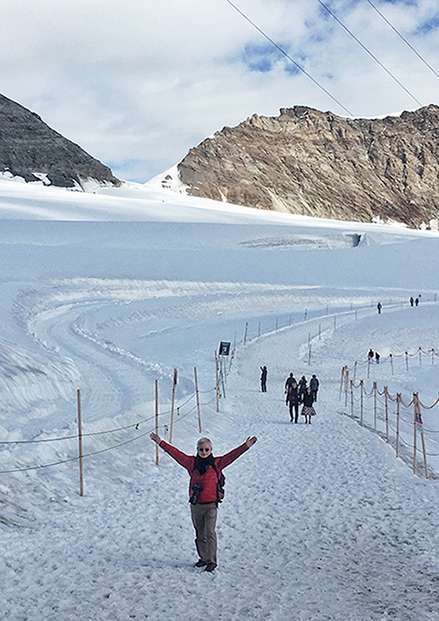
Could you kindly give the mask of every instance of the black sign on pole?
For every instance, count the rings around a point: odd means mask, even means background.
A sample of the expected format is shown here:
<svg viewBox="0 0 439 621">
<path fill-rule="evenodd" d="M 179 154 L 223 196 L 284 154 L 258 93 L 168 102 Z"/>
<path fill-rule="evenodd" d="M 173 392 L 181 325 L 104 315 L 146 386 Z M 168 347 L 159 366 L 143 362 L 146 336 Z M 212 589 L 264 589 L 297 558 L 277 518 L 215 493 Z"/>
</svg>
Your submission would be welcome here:
<svg viewBox="0 0 439 621">
<path fill-rule="evenodd" d="M 230 352 L 230 342 L 220 342 L 219 353 L 219 355 L 224 356 L 228 356 Z"/>
</svg>

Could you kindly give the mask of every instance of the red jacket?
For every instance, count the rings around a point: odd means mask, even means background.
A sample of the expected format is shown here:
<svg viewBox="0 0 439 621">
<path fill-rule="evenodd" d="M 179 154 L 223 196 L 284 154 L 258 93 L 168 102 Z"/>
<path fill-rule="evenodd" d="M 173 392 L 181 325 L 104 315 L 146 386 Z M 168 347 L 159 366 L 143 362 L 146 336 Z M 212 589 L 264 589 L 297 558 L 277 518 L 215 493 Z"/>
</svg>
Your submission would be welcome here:
<svg viewBox="0 0 439 621">
<path fill-rule="evenodd" d="M 194 468 L 195 456 L 190 456 L 184 453 L 172 445 L 162 440 L 159 445 L 162 448 L 181 465 L 186 468 L 190 475 L 189 496 L 192 494 L 191 485 L 196 483 L 204 488 L 200 493 L 198 499 L 198 503 L 217 502 L 217 482 L 223 468 L 229 465 L 245 452 L 249 447 L 244 443 L 223 456 L 215 458 L 215 465 L 218 471 L 218 475 L 212 467 L 209 467 L 206 473 L 202 475 Z"/>
</svg>

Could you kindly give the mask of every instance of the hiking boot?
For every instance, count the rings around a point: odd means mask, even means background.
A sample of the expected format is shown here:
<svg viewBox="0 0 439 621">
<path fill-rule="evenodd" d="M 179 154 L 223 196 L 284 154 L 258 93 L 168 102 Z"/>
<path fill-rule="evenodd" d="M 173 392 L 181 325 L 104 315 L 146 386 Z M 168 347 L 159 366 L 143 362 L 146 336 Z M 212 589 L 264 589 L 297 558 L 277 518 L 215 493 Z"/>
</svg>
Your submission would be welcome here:
<svg viewBox="0 0 439 621">
<path fill-rule="evenodd" d="M 217 564 L 213 562 L 211 562 L 207 564 L 205 571 L 209 572 L 213 572 L 217 566 Z"/>
<path fill-rule="evenodd" d="M 198 568 L 201 567 L 205 567 L 207 564 L 204 560 L 200 559 L 193 565 Z"/>
</svg>

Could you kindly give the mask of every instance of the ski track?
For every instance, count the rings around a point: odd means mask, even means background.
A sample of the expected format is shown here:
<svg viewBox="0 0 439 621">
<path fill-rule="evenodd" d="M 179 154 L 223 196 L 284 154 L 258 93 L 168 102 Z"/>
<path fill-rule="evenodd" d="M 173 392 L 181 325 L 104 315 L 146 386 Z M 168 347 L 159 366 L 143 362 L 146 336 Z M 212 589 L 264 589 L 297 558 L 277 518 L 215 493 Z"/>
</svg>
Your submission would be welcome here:
<svg viewBox="0 0 439 621">
<path fill-rule="evenodd" d="M 4 564 L 0 572 L 3 587 L 1 599 L 4 618 L 10 621 L 49 621 L 151 619 L 159 621 L 177 618 L 183 621 L 208 617 L 221 620 L 294 621 L 423 621 L 439 619 L 439 550 L 436 482 L 414 477 L 407 466 L 377 437 L 344 416 L 338 396 L 340 367 L 351 360 L 324 357 L 328 349 L 334 350 L 334 339 L 349 340 L 353 319 L 349 303 L 356 294 L 364 304 L 365 293 L 352 290 L 344 298 L 310 297 L 306 300 L 322 312 L 316 319 L 270 333 L 239 347 L 218 416 L 211 407 L 204 410 L 204 432 L 218 438 L 216 453 L 222 453 L 252 434 L 258 435 L 258 443 L 226 471 L 226 499 L 219 511 L 219 568 L 209 576 L 192 568 L 195 556 L 187 495 L 187 474 L 162 453 L 160 469 L 153 466 L 154 448 L 148 439 L 102 458 L 109 468 L 102 481 L 97 478 L 101 471 L 91 463 L 87 471 L 87 495 L 82 499 L 61 489 L 53 502 L 38 501 L 26 522 L 24 509 L 15 511 L 23 520 L 24 527 L 3 529 Z M 240 286 L 238 291 L 223 285 L 220 299 L 203 299 L 218 294 L 217 286 L 162 284 L 152 291 L 150 283 L 118 282 L 110 293 L 104 284 L 85 282 L 64 282 L 58 291 L 34 292 L 18 311 L 35 338 L 45 346 L 57 371 L 70 359 L 69 386 L 80 379 L 89 390 L 85 402 L 91 429 L 152 400 L 144 384 L 149 362 L 140 351 L 129 351 L 125 342 L 110 344 L 105 339 L 106 331 L 138 323 L 141 332 L 146 322 L 163 321 L 163 300 L 169 300 L 169 317 L 181 316 L 186 323 L 229 311 L 242 323 L 259 301 L 259 317 L 271 315 L 296 299 L 288 287 L 283 296 L 278 289 Z M 283 398 L 283 382 L 291 369 L 298 376 L 311 370 L 306 366 L 308 333 L 326 320 L 321 344 L 314 340 L 317 360 L 312 369 L 323 382 L 312 425 L 290 424 Z M 46 497 L 57 474 L 18 476 L 19 491 L 33 484 L 37 493 Z M 175 442 L 185 451 L 193 451 L 194 423 L 186 419 L 177 429 Z M 326 304 L 339 307 L 345 304 L 345 325 L 331 330 L 332 318 L 325 315 Z M 263 362 L 269 366 L 268 393 L 258 392 L 258 368 Z M 148 296 L 155 301 L 145 309 L 132 309 L 128 302 L 137 304 Z M 0 512 L 4 498 L 12 505 L 11 494 L 4 485 L 0 490 Z M 153 370 L 167 376 L 172 368 L 159 365 Z M 164 326 L 152 334 L 162 338 Z M 367 343 L 357 343 L 360 354 Z M 22 412 L 30 403 L 18 403 Z M 69 477 L 74 486 L 76 472 Z"/>
</svg>

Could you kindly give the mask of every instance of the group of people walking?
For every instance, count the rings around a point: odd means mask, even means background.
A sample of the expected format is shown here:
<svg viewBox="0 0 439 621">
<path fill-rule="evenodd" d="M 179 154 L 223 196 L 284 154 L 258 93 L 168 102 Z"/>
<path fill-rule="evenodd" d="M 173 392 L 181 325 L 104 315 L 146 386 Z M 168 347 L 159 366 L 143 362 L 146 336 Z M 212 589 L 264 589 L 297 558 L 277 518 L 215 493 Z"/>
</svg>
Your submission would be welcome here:
<svg viewBox="0 0 439 621">
<path fill-rule="evenodd" d="M 374 353 L 374 352 L 371 348 L 368 353 L 368 360 L 370 364 L 375 358 L 375 361 L 378 365 L 380 361 L 380 354 L 377 352 Z"/>
<path fill-rule="evenodd" d="M 419 305 L 421 294 L 419 294 L 418 297 L 417 296 L 415 300 L 413 297 L 410 297 L 410 304 L 412 308 L 415 304 L 416 308 Z"/>
<path fill-rule="evenodd" d="M 303 374 L 299 381 L 296 380 L 292 372 L 289 376 L 286 380 L 285 385 L 286 403 L 289 407 L 290 418 L 291 422 L 298 423 L 299 415 L 299 406 L 302 405 L 302 414 L 305 418 L 305 423 L 311 424 L 311 417 L 316 414 L 313 404 L 317 401 L 317 395 L 319 387 L 319 381 L 314 373 L 308 386 L 306 378 Z M 261 371 L 261 375 L 260 379 L 262 392 L 267 392 L 267 380 L 268 370 L 266 365 L 260 367 Z"/>
<path fill-rule="evenodd" d="M 308 387 L 306 377 L 303 375 L 297 383 L 292 372 L 286 380 L 285 385 L 286 403 L 289 407 L 290 421 L 298 424 L 299 412 L 299 407 L 302 403 L 302 414 L 305 418 L 305 423 L 311 424 L 311 417 L 316 414 L 313 404 L 317 399 L 317 394 L 319 387 L 319 381 L 314 373 Z"/>
</svg>

